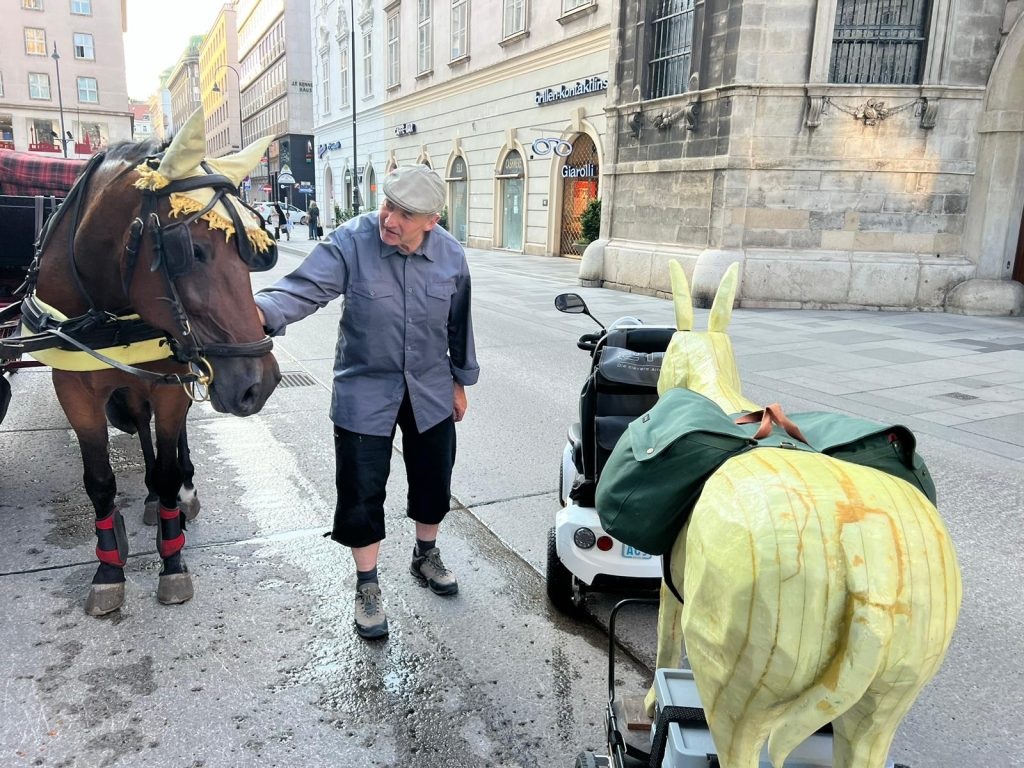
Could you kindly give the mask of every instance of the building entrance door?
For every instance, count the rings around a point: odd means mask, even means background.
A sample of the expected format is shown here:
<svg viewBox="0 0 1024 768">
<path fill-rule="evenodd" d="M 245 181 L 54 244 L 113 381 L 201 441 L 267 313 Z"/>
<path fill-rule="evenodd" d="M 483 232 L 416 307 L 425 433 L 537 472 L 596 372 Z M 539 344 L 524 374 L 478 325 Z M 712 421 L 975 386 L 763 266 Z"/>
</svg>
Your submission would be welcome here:
<svg viewBox="0 0 1024 768">
<path fill-rule="evenodd" d="M 457 156 L 452 163 L 449 181 L 449 198 L 450 204 L 449 219 L 450 233 L 461 243 L 465 245 L 468 241 L 468 176 L 466 162 L 461 156 Z"/>
<path fill-rule="evenodd" d="M 523 250 L 523 225 L 525 201 L 524 196 L 524 167 L 522 157 L 515 149 L 507 154 L 502 165 L 501 181 L 502 203 L 502 248 L 519 251 Z"/>
<path fill-rule="evenodd" d="M 567 256 L 581 256 L 586 244 L 581 242 L 582 234 L 582 216 L 590 201 L 598 198 L 599 180 L 599 168 L 596 147 L 592 139 L 586 134 L 581 134 L 575 139 L 571 153 L 567 156 L 561 171 L 563 180 L 560 249 L 561 254 Z"/>
</svg>

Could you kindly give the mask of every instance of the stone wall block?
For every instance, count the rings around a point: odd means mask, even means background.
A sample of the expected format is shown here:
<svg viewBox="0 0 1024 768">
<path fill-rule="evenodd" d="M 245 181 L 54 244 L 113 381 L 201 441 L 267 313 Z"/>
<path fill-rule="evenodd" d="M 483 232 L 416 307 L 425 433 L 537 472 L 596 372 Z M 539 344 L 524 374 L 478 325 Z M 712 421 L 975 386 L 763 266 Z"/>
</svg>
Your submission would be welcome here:
<svg viewBox="0 0 1024 768">
<path fill-rule="evenodd" d="M 861 183 L 862 175 L 845 172 L 839 172 L 825 171 L 821 173 L 820 184 L 821 191 L 859 191 L 861 187 Z"/>
<path fill-rule="evenodd" d="M 746 225 L 753 229 L 807 229 L 809 225 L 810 212 L 806 210 L 769 208 L 748 208 L 746 212 Z"/>
<path fill-rule="evenodd" d="M 747 229 L 744 234 L 743 241 L 743 246 L 747 248 L 768 248 L 779 249 L 783 248 L 788 249 L 792 246 L 792 230 Z"/>
<path fill-rule="evenodd" d="M 860 251 L 871 251 L 888 252 L 894 250 L 893 240 L 894 236 L 894 232 L 869 232 L 859 231 L 854 233 L 854 249 Z"/>
<path fill-rule="evenodd" d="M 848 303 L 856 305 L 886 307 L 897 307 L 912 306 L 918 292 L 918 276 L 919 268 L 916 261 L 896 262 L 890 261 L 888 255 L 883 255 L 876 259 L 861 255 L 852 263 Z"/>
<path fill-rule="evenodd" d="M 808 222 L 809 229 L 813 231 L 830 230 L 842 230 L 846 221 L 846 214 L 843 212 L 810 211 Z"/>
<path fill-rule="evenodd" d="M 825 230 L 821 232 L 821 249 L 838 251 L 852 250 L 854 246 L 855 233 L 851 231 L 837 231 Z"/>
<path fill-rule="evenodd" d="M 743 280 L 741 304 L 751 301 L 770 302 L 773 306 L 778 303 L 793 302 L 803 307 L 809 302 L 813 304 L 845 304 L 847 299 L 850 276 L 850 266 L 847 258 L 817 253 L 813 259 L 797 257 L 790 253 L 768 252 L 748 252 L 743 267 Z"/>
</svg>

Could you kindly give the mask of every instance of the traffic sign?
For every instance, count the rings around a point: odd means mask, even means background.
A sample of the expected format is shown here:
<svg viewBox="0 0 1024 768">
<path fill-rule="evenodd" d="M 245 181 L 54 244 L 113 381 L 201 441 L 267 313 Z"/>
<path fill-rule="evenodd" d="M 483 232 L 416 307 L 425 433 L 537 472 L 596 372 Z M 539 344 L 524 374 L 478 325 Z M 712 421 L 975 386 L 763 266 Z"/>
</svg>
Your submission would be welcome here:
<svg viewBox="0 0 1024 768">
<path fill-rule="evenodd" d="M 279 185 L 292 185 L 296 183 L 294 176 L 290 173 L 283 172 L 278 175 L 278 181 Z"/>
</svg>

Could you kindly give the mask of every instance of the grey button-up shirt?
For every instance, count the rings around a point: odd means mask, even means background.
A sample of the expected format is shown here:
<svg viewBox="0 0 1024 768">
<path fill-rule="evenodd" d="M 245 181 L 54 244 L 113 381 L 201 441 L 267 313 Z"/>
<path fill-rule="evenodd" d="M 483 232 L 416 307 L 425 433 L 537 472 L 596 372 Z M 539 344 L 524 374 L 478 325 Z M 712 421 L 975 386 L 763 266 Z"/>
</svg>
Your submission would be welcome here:
<svg viewBox="0 0 1024 768">
<path fill-rule="evenodd" d="M 357 433 L 384 436 L 392 434 L 398 411 L 407 387 L 418 429 L 423 432 L 453 414 L 453 384 L 474 385 L 479 375 L 472 328 L 470 275 L 462 246 L 450 234 L 438 227 L 427 233 L 418 251 L 407 256 L 381 241 L 376 211 L 354 218 L 332 233 L 328 242 L 318 244 L 297 269 L 254 297 L 263 314 L 270 335 L 283 335 L 286 326 L 309 315 L 339 296 L 344 296 L 335 360 L 331 415 L 334 424 Z"/>
</svg>

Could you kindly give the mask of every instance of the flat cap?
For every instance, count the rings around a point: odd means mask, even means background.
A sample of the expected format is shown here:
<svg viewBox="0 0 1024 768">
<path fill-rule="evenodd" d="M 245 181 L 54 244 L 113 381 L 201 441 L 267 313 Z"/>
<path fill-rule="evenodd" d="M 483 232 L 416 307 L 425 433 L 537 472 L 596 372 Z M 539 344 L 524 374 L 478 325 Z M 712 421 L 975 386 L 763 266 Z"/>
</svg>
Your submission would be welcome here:
<svg viewBox="0 0 1024 768">
<path fill-rule="evenodd" d="M 383 182 L 383 192 L 385 197 L 398 207 L 412 213 L 430 214 L 439 213 L 445 206 L 445 184 L 436 172 L 424 165 L 408 165 L 398 167 L 386 176 Z"/>
</svg>

